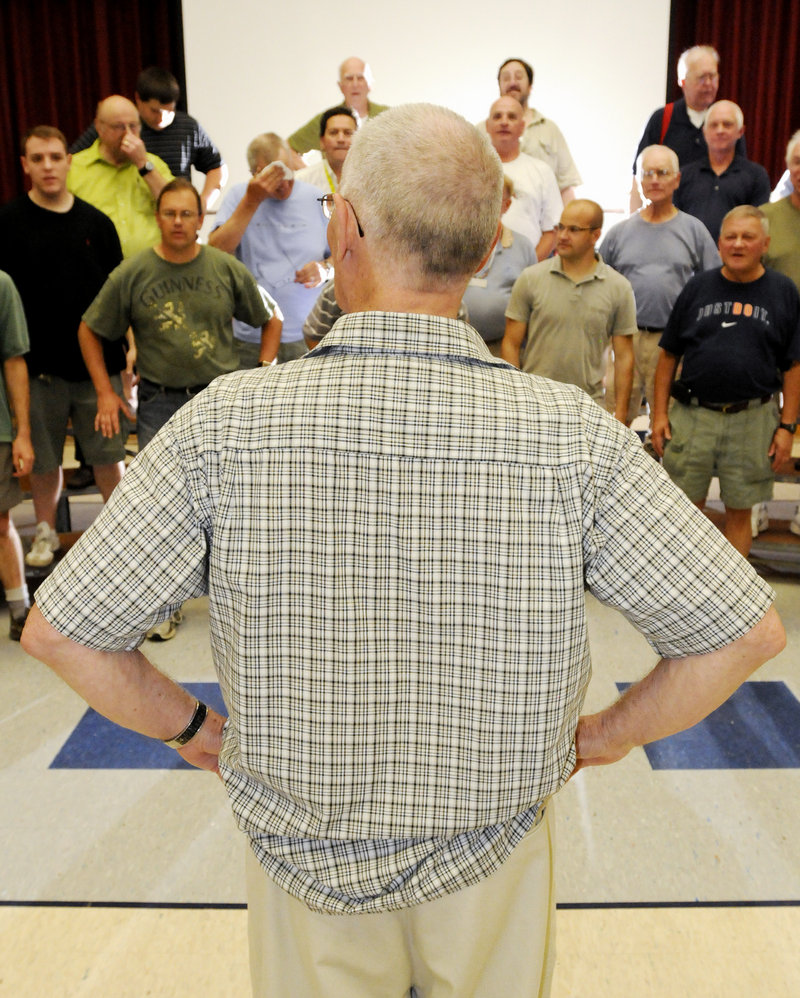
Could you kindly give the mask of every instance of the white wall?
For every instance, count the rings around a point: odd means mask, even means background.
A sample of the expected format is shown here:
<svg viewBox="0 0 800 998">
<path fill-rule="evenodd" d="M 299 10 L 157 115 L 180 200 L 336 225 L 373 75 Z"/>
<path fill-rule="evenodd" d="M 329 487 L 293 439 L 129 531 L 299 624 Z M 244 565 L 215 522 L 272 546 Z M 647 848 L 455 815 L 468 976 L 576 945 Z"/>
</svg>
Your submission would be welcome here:
<svg viewBox="0 0 800 998">
<path fill-rule="evenodd" d="M 257 0 L 183 0 L 188 106 L 220 147 L 231 171 L 231 183 L 247 178 L 245 147 L 254 134 L 269 130 L 286 136 L 316 113 L 341 99 L 336 83 L 340 61 L 353 54 L 370 61 L 376 80 L 371 96 L 385 105 L 424 100 L 447 105 L 475 121 L 483 119 L 497 94 L 496 69 L 507 57 L 520 56 L 535 66 L 533 105 L 557 122 L 565 134 L 585 184 L 579 193 L 597 200 L 609 211 L 626 207 L 633 155 L 647 116 L 663 102 L 670 0 L 535 0 L 495 7 L 490 0 L 409 0 L 355 4 L 301 0 L 282 4 Z"/>
</svg>

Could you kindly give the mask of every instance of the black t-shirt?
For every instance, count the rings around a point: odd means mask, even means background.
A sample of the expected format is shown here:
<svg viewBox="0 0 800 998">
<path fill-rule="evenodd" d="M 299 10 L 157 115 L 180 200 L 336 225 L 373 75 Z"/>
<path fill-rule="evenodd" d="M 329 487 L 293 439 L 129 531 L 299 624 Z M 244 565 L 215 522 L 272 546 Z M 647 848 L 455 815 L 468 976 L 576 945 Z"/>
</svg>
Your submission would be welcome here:
<svg viewBox="0 0 800 998">
<path fill-rule="evenodd" d="M 692 277 L 677 299 L 659 344 L 672 355 L 684 357 L 681 380 L 700 400 L 715 402 L 738 402 L 761 397 L 781 389 L 783 372 L 795 360 L 800 360 L 800 296 L 793 282 L 783 275 L 768 269 L 755 281 L 743 283 L 727 280 L 717 268 Z"/>
<path fill-rule="evenodd" d="M 123 259 L 116 228 L 105 214 L 77 197 L 71 209 L 63 213 L 41 208 L 25 195 L 0 208 L 0 268 L 10 274 L 22 298 L 32 347 L 26 358 L 31 376 L 53 374 L 71 381 L 87 380 L 89 376 L 82 359 L 77 336 L 80 320 L 110 273 Z M 112 374 L 126 366 L 122 344 L 108 344 L 104 349 L 107 367 Z"/>
</svg>

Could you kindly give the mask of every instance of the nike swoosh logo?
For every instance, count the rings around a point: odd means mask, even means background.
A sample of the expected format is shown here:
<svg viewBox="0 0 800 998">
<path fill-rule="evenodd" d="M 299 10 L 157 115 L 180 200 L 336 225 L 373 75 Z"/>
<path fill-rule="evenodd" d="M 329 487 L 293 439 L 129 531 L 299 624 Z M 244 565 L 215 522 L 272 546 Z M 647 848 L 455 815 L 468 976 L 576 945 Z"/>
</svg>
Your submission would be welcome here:
<svg viewBox="0 0 800 998">
<path fill-rule="evenodd" d="M 725 322 L 723 321 L 721 325 L 722 325 L 723 328 L 734 326 L 738 323 L 736 321 L 730 322 Z"/>
</svg>

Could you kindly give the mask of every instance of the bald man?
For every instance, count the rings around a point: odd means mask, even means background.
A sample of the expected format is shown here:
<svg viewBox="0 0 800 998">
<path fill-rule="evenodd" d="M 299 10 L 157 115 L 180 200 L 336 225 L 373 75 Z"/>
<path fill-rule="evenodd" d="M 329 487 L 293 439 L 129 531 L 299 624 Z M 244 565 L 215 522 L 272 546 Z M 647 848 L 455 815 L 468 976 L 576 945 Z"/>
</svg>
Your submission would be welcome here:
<svg viewBox="0 0 800 998">
<path fill-rule="evenodd" d="M 514 194 L 511 205 L 503 216 L 504 224 L 510 229 L 522 234 L 534 244 L 538 261 L 545 260 L 555 245 L 555 227 L 563 204 L 554 172 L 546 163 L 521 151 L 521 138 L 525 127 L 522 106 L 514 97 L 505 96 L 498 99 L 492 104 L 486 123 L 486 128 L 489 138 L 503 165 L 503 173 L 513 182 Z"/>
<path fill-rule="evenodd" d="M 67 179 L 67 186 L 72 193 L 98 208 L 111 218 L 117 230 L 124 256 L 128 257 L 159 242 L 160 235 L 155 216 L 155 200 L 166 183 L 173 179 L 171 171 L 163 160 L 147 151 L 140 135 L 141 127 L 139 113 L 135 105 L 125 97 L 112 95 L 99 103 L 95 120 L 98 138 L 90 147 L 74 155 Z"/>
<path fill-rule="evenodd" d="M 740 205 L 758 206 L 769 200 L 771 188 L 770 179 L 764 167 L 742 156 L 737 150 L 737 143 L 744 133 L 743 112 L 733 101 L 721 100 L 709 106 L 702 132 L 707 146 L 706 154 L 682 167 L 680 184 L 674 196 L 674 203 L 677 208 L 700 219 L 706 226 L 715 242 L 719 239 L 721 223 L 728 211 Z"/>
<path fill-rule="evenodd" d="M 359 127 L 366 120 L 386 111 L 388 106 L 371 102 L 368 98 L 374 79 L 369 64 L 357 57 L 349 57 L 343 61 L 339 68 L 338 86 L 343 98 L 342 103 L 354 112 L 356 123 Z M 313 118 L 287 138 L 292 150 L 301 155 L 311 150 L 320 150 L 320 127 L 322 112 Z"/>
</svg>

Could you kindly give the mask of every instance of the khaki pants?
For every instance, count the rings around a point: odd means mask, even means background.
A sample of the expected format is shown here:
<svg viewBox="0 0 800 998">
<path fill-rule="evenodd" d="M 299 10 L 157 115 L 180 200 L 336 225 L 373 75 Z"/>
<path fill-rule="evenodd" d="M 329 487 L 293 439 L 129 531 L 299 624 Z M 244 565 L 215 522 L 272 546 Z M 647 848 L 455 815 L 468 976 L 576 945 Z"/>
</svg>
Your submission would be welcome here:
<svg viewBox="0 0 800 998">
<path fill-rule="evenodd" d="M 328 915 L 316 913 L 275 885 L 265 874 L 249 848 L 247 860 L 250 960 L 254 998 L 408 998 L 412 988 L 418 998 L 548 998 L 554 959 L 553 832 L 553 804 L 551 800 L 541 821 L 522 841 L 502 867 L 480 883 L 442 898 L 400 911 L 374 914 Z"/>
<path fill-rule="evenodd" d="M 653 410 L 654 394 L 654 378 L 659 356 L 659 341 L 662 333 L 639 330 L 633 336 L 634 359 L 635 357 L 633 380 L 628 416 L 630 423 L 640 414 L 642 396 L 646 398 L 651 415 Z M 605 407 L 607 411 L 613 414 L 615 410 L 615 396 L 613 350 L 609 350 L 607 361 Z"/>
</svg>

